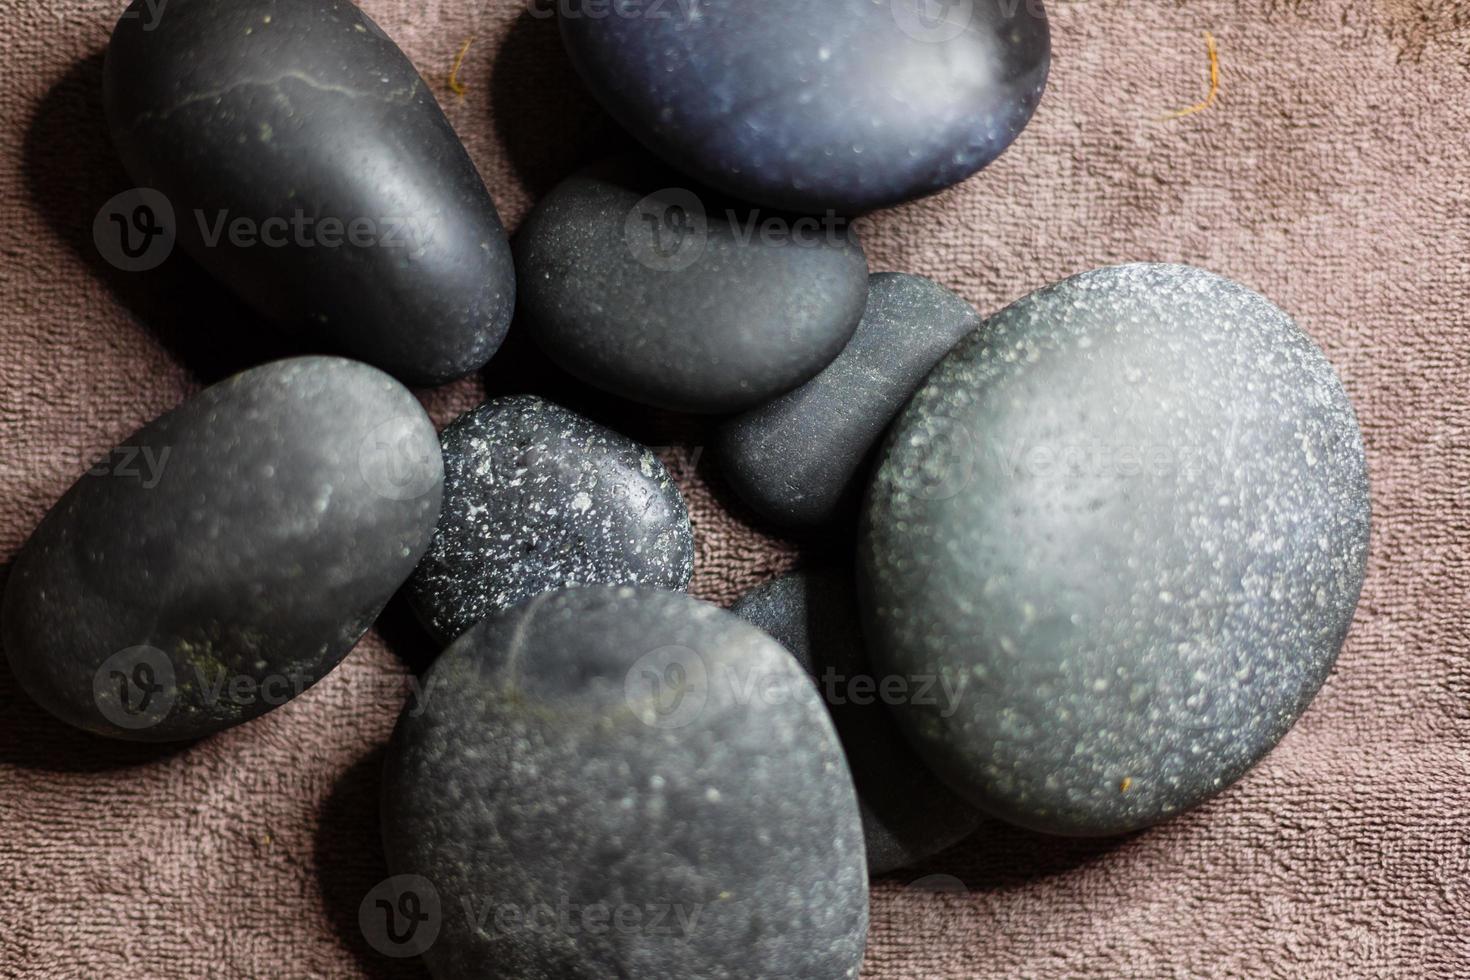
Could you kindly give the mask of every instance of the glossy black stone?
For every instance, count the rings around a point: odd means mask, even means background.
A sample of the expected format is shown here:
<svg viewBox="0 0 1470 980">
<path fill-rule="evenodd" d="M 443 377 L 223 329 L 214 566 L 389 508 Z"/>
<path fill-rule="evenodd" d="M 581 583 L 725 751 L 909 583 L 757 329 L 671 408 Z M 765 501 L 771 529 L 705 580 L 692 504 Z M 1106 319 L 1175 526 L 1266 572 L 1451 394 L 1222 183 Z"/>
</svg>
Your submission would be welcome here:
<svg viewBox="0 0 1470 980">
<path fill-rule="evenodd" d="M 984 323 L 941 362 L 893 425 L 869 492 L 860 544 L 866 635 L 875 670 L 946 677 L 960 690 L 959 709 L 947 718 L 924 706 L 902 705 L 898 715 L 920 753 L 957 791 L 997 816 L 1035 829 L 1074 835 L 1114 834 L 1147 826 L 1201 802 L 1237 779 L 1283 736 L 1326 679 L 1347 633 L 1363 580 L 1369 533 L 1369 497 L 1363 444 L 1348 397 L 1324 354 L 1280 309 L 1242 285 L 1191 267 L 1141 264 L 1092 271 L 1030 295 Z"/>
<path fill-rule="evenodd" d="M 652 450 L 562 407 L 533 395 L 496 398 L 455 420 L 441 436 L 445 470 L 444 501 L 436 537 L 408 586 L 407 595 L 424 625 L 445 643 L 483 619 L 537 594 L 575 585 L 643 585 L 676 590 L 686 588 L 693 569 L 693 536 L 685 501 Z"/>
<path fill-rule="evenodd" d="M 696 412 L 733 412 L 764 402 L 808 380 L 839 354 L 855 329 L 866 301 L 867 269 L 865 254 L 845 222 L 755 213 L 693 189 L 678 177 L 637 156 L 600 165 L 558 184 L 532 211 L 515 239 L 521 321 L 551 358 L 580 379 L 627 398 L 663 408 Z"/>
<path fill-rule="evenodd" d="M 832 715 L 855 782 L 862 819 L 869 873 L 876 875 L 911 865 L 960 841 L 979 825 L 983 817 L 932 774 L 912 750 L 887 707 L 912 699 L 934 700 L 941 711 L 948 709 L 947 693 L 927 678 L 874 675 L 864 650 L 852 580 L 848 570 L 823 568 L 790 574 L 746 593 L 730 610 L 768 633 L 788 649 L 815 680 Z"/>
<path fill-rule="evenodd" d="M 14 563 L 3 601 L 3 644 L 16 680 L 38 703 L 65 722 L 101 734 L 146 742 L 194 738 L 249 720 L 293 697 L 331 670 L 365 631 L 429 545 L 438 514 L 443 475 L 433 426 L 410 391 L 378 369 L 345 359 L 309 357 L 271 363 L 218 383 L 136 432 L 74 485 L 37 528 Z"/>
<path fill-rule="evenodd" d="M 662 4 L 605 4 L 597 0 L 570 0 L 561 7 L 561 33 L 571 59 L 592 92 L 614 118 L 665 160 L 711 186 L 764 205 L 813 212 L 856 213 L 916 198 L 959 182 L 991 162 L 1019 135 L 1040 100 L 1050 62 L 1049 28 L 1041 1 L 930 3 L 925 0 L 803 0 L 802 4 L 708 0 Z"/>
<path fill-rule="evenodd" d="M 645 980 L 729 977 L 800 977 L 809 980 L 856 980 L 867 928 L 867 883 L 859 814 L 841 747 L 814 688 L 793 658 L 769 637 L 725 611 L 677 592 L 591 586 L 541 595 L 471 629 L 445 651 L 428 672 L 419 702 L 408 706 L 392 739 L 384 772 L 383 834 L 390 873 L 411 879 L 442 913 L 423 958 L 435 976 L 538 980 L 551 977 L 636 977 Z M 478 924 L 465 910 L 490 911 Z"/>
<path fill-rule="evenodd" d="M 867 305 L 860 324 L 845 349 L 822 372 L 802 386 L 723 425 L 716 448 L 727 479 L 744 500 L 767 519 L 784 525 L 814 525 L 849 514 L 860 494 L 868 455 L 896 414 L 938 360 L 981 321 L 972 307 L 949 289 L 922 277 L 898 273 L 880 273 L 870 276 Z"/>
<path fill-rule="evenodd" d="M 151 0 L 135 0 L 114 31 L 105 64 L 105 106 L 115 144 L 133 180 L 167 197 L 179 242 L 199 264 L 291 333 L 379 366 L 409 383 L 438 383 L 473 372 L 486 363 L 504 338 L 514 305 L 514 274 L 504 230 L 482 180 L 426 85 L 402 51 L 350 0 L 172 0 L 154 17 Z"/>
</svg>

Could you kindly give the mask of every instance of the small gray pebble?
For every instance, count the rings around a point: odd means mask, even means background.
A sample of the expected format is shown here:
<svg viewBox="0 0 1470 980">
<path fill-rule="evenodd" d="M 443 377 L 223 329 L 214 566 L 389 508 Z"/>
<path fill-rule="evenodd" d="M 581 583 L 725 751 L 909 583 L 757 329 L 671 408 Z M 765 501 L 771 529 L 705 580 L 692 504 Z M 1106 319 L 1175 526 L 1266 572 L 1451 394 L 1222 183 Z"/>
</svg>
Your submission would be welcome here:
<svg viewBox="0 0 1470 980">
<path fill-rule="evenodd" d="M 428 671 L 420 700 L 405 710 L 392 740 L 384 772 L 383 833 L 390 874 L 417 883 L 416 900 L 439 910 L 423 957 L 434 976 L 544 980 L 621 977 L 643 980 L 856 979 L 862 959 L 868 920 L 868 890 L 858 807 L 837 736 L 810 680 L 782 647 L 730 613 L 676 592 L 593 586 L 545 594 L 469 630 Z"/>
<path fill-rule="evenodd" d="M 331 670 L 358 640 L 413 569 L 431 539 L 439 511 L 443 472 L 433 425 L 412 393 L 386 374 L 361 362 L 307 356 L 256 367 L 212 386 L 137 431 L 81 478 L 49 512 L 15 561 L 3 599 L 3 645 L 17 682 L 44 708 L 75 727 L 118 738 L 153 742 L 201 737 L 256 717 L 296 696 Z"/>
<path fill-rule="evenodd" d="M 837 356 L 852 335 L 866 303 L 867 265 L 863 250 L 845 222 L 769 215 L 713 199 L 638 156 L 608 162 L 565 180 L 537 204 L 518 233 L 515 244 L 521 319 L 551 359 L 578 378 L 625 398 L 666 409 L 710 413 L 734 412 L 762 403 L 808 380 Z"/>
<path fill-rule="evenodd" d="M 1363 580 L 1369 535 L 1368 473 L 1358 425 L 1344 389 L 1322 352 L 1276 305 L 1237 283 L 1188 266 L 1140 264 L 1090 271 L 1028 296 L 991 319 L 942 361 L 894 424 L 870 489 L 860 543 L 866 637 L 879 672 L 936 673 L 963 692 L 951 717 L 908 704 L 897 715 L 923 756 L 957 791 L 997 816 L 1034 829 L 1072 835 L 1114 834 L 1144 827 L 1196 805 L 1238 779 L 1284 735 L 1328 676 L 1350 625 Z"/>
<path fill-rule="evenodd" d="M 905 736 L 889 713 L 888 705 L 913 698 L 942 700 L 946 693 L 924 678 L 875 677 L 863 648 L 851 575 L 835 567 L 794 573 L 747 592 L 731 610 L 780 641 L 812 676 L 831 713 L 854 778 L 862 820 L 869 872 L 875 875 L 912 865 L 964 839 L 982 822 L 982 816 L 935 777 L 909 747 Z"/>
<path fill-rule="evenodd" d="M 532 395 L 495 398 L 454 420 L 441 435 L 445 474 L 444 503 L 433 543 L 409 583 L 406 593 L 422 624 L 442 642 L 448 642 L 484 618 L 535 595 L 573 585 L 638 584 L 678 590 L 687 587 L 694 565 L 693 533 L 685 503 L 662 463 L 649 448 L 556 404 Z"/>
<path fill-rule="evenodd" d="M 923 277 L 899 273 L 880 273 L 870 276 L 867 306 L 857 329 L 844 351 L 811 381 L 771 402 L 729 421 L 721 429 L 717 450 L 726 478 L 749 505 L 768 520 L 785 525 L 818 525 L 850 511 L 861 491 L 865 462 L 887 426 L 938 360 L 981 322 L 973 308 L 949 289 Z"/>
</svg>

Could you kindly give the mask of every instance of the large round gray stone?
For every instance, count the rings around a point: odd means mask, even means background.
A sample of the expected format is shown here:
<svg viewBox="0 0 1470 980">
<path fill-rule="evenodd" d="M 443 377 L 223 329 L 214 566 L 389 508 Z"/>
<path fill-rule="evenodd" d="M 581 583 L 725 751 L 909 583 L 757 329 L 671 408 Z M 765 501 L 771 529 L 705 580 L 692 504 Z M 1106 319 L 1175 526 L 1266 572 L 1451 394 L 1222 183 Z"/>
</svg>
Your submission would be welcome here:
<svg viewBox="0 0 1470 980">
<path fill-rule="evenodd" d="M 443 473 L 434 427 L 414 396 L 393 378 L 364 364 L 339 358 L 307 357 L 267 364 L 220 382 L 135 432 L 78 481 L 46 516 L 15 561 L 3 599 L 3 645 L 17 682 L 43 707 L 71 725 L 113 737 L 151 741 L 195 738 L 249 720 L 299 694 L 333 668 L 363 634 L 428 547 L 439 511 Z"/>
<path fill-rule="evenodd" d="M 1344 389 L 1322 352 L 1277 307 L 1243 286 L 1191 267 L 1141 264 L 1092 271 L 1030 295 L 988 321 L 942 361 L 893 426 L 869 491 L 860 543 L 868 637 L 875 670 L 939 676 L 960 689 L 959 709 L 948 717 L 924 706 L 902 705 L 898 716 L 920 752 L 953 787 L 995 815 L 1032 828 L 1066 834 L 1111 834 L 1146 826 L 1198 803 L 1235 781 L 1282 737 L 1324 682 L 1347 632 L 1363 580 L 1369 530 L 1368 475 L 1358 426 Z"/>
<path fill-rule="evenodd" d="M 767 519 L 785 525 L 813 525 L 850 515 L 859 494 L 870 450 L 934 364 L 981 321 L 974 309 L 951 290 L 926 278 L 900 273 L 878 273 L 870 276 L 867 304 L 858 328 L 844 350 L 817 376 L 795 390 L 729 421 L 720 430 L 717 449 L 725 475 L 742 499 Z"/>
<path fill-rule="evenodd" d="M 850 570 L 827 567 L 790 574 L 748 592 L 730 610 L 765 631 L 785 646 L 812 676 L 831 713 L 853 775 L 861 811 L 869 872 L 876 875 L 911 865 L 960 841 L 981 823 L 981 815 L 934 776 L 913 752 L 887 707 L 912 699 L 933 700 L 941 711 L 948 709 L 948 693 L 927 679 L 874 674 L 864 650 Z"/>
<path fill-rule="evenodd" d="M 799 977 L 808 980 L 857 978 L 867 925 L 867 881 L 857 804 L 838 740 L 812 684 L 789 654 L 763 633 L 722 610 L 679 593 L 593 586 L 545 594 L 469 630 L 438 659 L 395 731 L 384 773 L 383 837 L 393 880 L 415 884 L 414 902 L 440 909 L 423 956 L 436 977 L 492 977 L 512 980 L 613 976 L 663 980 Z"/>
<path fill-rule="evenodd" d="M 575 585 L 644 585 L 672 589 L 686 588 L 693 570 L 694 542 L 686 505 L 665 468 L 649 448 L 554 403 L 530 394 L 495 398 L 453 421 L 441 435 L 445 473 L 444 502 L 435 538 L 405 590 L 420 620 L 442 642 L 448 642 L 482 619 L 537 594 Z"/>
</svg>

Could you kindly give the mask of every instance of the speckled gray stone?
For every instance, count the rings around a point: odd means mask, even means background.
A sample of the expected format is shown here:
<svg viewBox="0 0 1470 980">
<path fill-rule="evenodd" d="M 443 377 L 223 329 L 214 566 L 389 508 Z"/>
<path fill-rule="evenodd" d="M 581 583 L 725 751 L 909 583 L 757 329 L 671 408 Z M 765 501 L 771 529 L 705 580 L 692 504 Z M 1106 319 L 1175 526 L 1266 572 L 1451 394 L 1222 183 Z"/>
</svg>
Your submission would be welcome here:
<svg viewBox="0 0 1470 980">
<path fill-rule="evenodd" d="M 954 788 L 999 817 L 1042 831 L 1076 835 L 1113 834 L 1146 826 L 1193 806 L 1234 782 L 1284 735 L 1325 681 L 1349 627 L 1364 576 L 1369 530 L 1368 476 L 1360 433 L 1345 391 L 1325 356 L 1280 308 L 1241 285 L 1191 267 L 1139 264 L 1091 271 L 1030 295 L 991 319 L 943 360 L 894 424 L 869 492 L 860 544 L 866 634 L 877 671 L 939 674 L 961 689 L 960 709 L 947 719 L 924 707 L 904 706 L 898 716 L 921 754 Z"/>
<path fill-rule="evenodd" d="M 863 646 L 850 571 L 830 567 L 792 573 L 742 595 L 731 611 L 767 632 L 789 650 L 813 678 L 832 715 L 855 782 L 862 820 L 869 872 L 875 875 L 913 864 L 960 841 L 981 824 L 981 814 L 946 787 L 911 750 L 887 707 L 909 699 L 934 700 L 944 709 L 945 691 L 916 678 L 874 675 Z"/>
<path fill-rule="evenodd" d="M 480 621 L 538 593 L 575 585 L 643 585 L 671 589 L 685 589 L 693 571 L 693 534 L 685 503 L 661 462 L 650 449 L 556 404 L 532 395 L 495 398 L 455 420 L 441 436 L 445 470 L 444 504 L 435 538 L 408 586 L 407 595 L 423 625 L 445 643 Z"/>
<path fill-rule="evenodd" d="M 106 56 L 104 102 L 113 140 L 128 172 L 139 186 L 161 192 L 173 213 L 151 215 L 148 224 L 172 225 L 179 243 L 197 263 L 289 333 L 377 365 L 410 383 L 435 384 L 476 371 L 488 361 L 506 335 L 514 305 L 514 273 L 504 227 L 470 158 L 409 58 L 351 0 L 135 0 L 116 26 Z"/>
<path fill-rule="evenodd" d="M 880 273 L 870 276 L 867 305 L 858 328 L 842 353 L 811 381 L 771 402 L 729 421 L 721 430 L 716 448 L 726 477 L 745 502 L 767 519 L 783 525 L 816 525 L 850 513 L 861 491 L 867 456 L 895 415 L 939 359 L 981 322 L 973 308 L 949 289 L 923 277 L 899 273 Z"/>
<path fill-rule="evenodd" d="M 867 880 L 856 800 L 837 736 L 810 680 L 778 643 L 724 610 L 675 592 L 594 586 L 544 594 L 472 629 L 446 650 L 426 675 L 422 699 L 406 709 L 392 740 L 384 772 L 383 832 L 390 873 L 415 878 L 443 912 L 424 959 L 437 978 L 494 977 L 509 980 L 622 977 L 644 980 L 744 980 L 751 977 L 855 980 L 867 929 Z"/>
<path fill-rule="evenodd" d="M 76 483 L 45 517 L 14 563 L 3 600 L 3 645 L 16 681 L 43 707 L 71 725 L 116 738 L 158 741 L 199 737 L 256 717 L 298 694 L 332 669 L 360 637 L 411 571 L 431 539 L 439 509 L 443 474 L 433 425 L 411 393 L 382 371 L 345 359 L 309 356 L 255 368 L 216 384 L 134 433 Z"/>
<path fill-rule="evenodd" d="M 739 411 L 768 400 L 808 380 L 836 357 L 853 333 L 866 303 L 867 263 L 860 245 L 845 222 L 761 214 L 702 195 L 681 179 L 639 156 L 607 161 L 562 182 L 537 204 L 516 236 L 515 250 L 520 300 L 518 320 L 555 361 L 582 380 L 635 401 L 680 411 L 722 413 Z"/>
<path fill-rule="evenodd" d="M 856 213 L 920 196 L 958 182 L 991 162 L 1019 135 L 1040 100 L 1050 63 L 1049 28 L 1041 0 L 935 3 L 924 0 L 804 0 L 800 3 L 681 0 L 664 4 L 567 0 L 558 7 L 564 45 L 590 90 L 615 119 L 666 160 L 712 186 L 765 205 L 799 210 Z"/>
</svg>

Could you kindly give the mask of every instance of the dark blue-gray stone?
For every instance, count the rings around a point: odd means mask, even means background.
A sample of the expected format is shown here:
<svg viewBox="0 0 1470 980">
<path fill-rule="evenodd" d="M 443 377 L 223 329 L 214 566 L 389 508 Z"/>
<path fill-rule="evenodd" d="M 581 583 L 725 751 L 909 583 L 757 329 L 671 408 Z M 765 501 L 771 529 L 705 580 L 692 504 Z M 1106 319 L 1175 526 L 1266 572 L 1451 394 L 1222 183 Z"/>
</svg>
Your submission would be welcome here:
<svg viewBox="0 0 1470 980">
<path fill-rule="evenodd" d="M 390 873 L 417 882 L 419 906 L 441 909 L 423 958 L 436 977 L 557 978 L 625 977 L 652 980 L 751 977 L 856 980 L 864 949 L 869 904 L 861 827 L 853 788 L 836 734 L 810 680 L 791 656 L 765 634 L 725 611 L 676 592 L 592 586 L 541 595 L 471 629 L 446 650 L 427 673 L 421 698 L 406 708 L 393 737 L 384 770 L 383 835 Z"/>
<path fill-rule="evenodd" d="M 789 650 L 813 678 L 833 718 L 854 779 L 862 820 L 869 872 L 876 875 L 915 864 L 968 836 L 981 823 L 981 815 L 944 785 L 913 752 L 887 707 L 910 699 L 935 700 L 944 710 L 946 693 L 927 678 L 874 675 L 864 649 L 850 571 L 830 567 L 792 573 L 742 595 L 731 611 L 767 632 Z"/>
<path fill-rule="evenodd" d="M 410 383 L 435 384 L 470 373 L 485 365 L 505 336 L 514 306 L 514 276 L 507 240 L 490 195 L 427 86 L 403 52 L 350 0 L 135 0 L 114 30 L 105 61 L 105 107 L 114 142 L 131 178 L 167 198 L 180 245 L 205 269 L 286 330 L 377 365 Z"/>
<path fill-rule="evenodd" d="M 580 379 L 624 397 L 663 408 L 696 412 L 735 412 L 766 401 L 808 380 L 836 357 L 855 330 L 867 297 L 867 262 L 861 247 L 845 221 L 760 214 L 714 198 L 640 156 L 606 162 L 563 181 L 536 205 L 516 236 L 515 250 L 520 300 L 518 319 L 553 360 Z"/>
<path fill-rule="evenodd" d="M 113 737 L 151 741 L 195 738 L 249 720 L 290 699 L 330 671 L 366 630 L 427 548 L 438 516 L 443 474 L 434 427 L 413 395 L 385 372 L 345 359 L 309 356 L 255 368 L 218 383 L 136 432 L 76 483 L 45 517 L 15 561 L 3 600 L 3 646 L 17 681 L 42 707 L 74 726 Z"/>
<path fill-rule="evenodd" d="M 685 503 L 662 463 L 650 449 L 558 405 L 531 395 L 496 398 L 454 420 L 441 435 L 445 476 L 443 507 L 435 537 L 406 590 L 420 621 L 442 642 L 448 642 L 481 620 L 537 594 L 577 585 L 644 585 L 669 589 L 685 589 L 693 571 L 693 535 Z"/>
<path fill-rule="evenodd" d="M 788 525 L 815 525 L 849 513 L 859 494 L 870 450 L 934 364 L 981 321 L 974 309 L 954 292 L 926 278 L 900 273 L 878 273 L 870 276 L 867 306 L 857 329 L 844 351 L 816 377 L 800 387 L 723 425 L 716 445 L 724 474 L 737 492 L 754 510 L 773 522 Z"/>
<path fill-rule="evenodd" d="M 1041 0 L 931 3 L 927 0 L 805 0 L 801 3 L 683 0 L 664 4 L 570 0 L 559 9 L 562 36 L 572 61 L 593 94 L 616 120 L 667 161 L 713 187 L 763 205 L 812 212 L 856 213 L 916 198 L 959 182 L 994 160 L 1021 133 L 1040 99 L 1050 63 L 1049 28 Z"/>
<path fill-rule="evenodd" d="M 867 638 L 876 671 L 939 674 L 960 690 L 960 709 L 947 718 L 923 706 L 901 705 L 898 716 L 922 756 L 959 792 L 997 816 L 1038 830 L 1075 835 L 1113 834 L 1147 826 L 1201 802 L 1235 781 L 1285 735 L 1326 678 L 1348 631 L 1363 580 L 1369 533 L 1369 496 L 1363 444 L 1348 396 L 1322 351 L 1276 305 L 1237 283 L 1188 266 L 1137 264 L 1088 272 L 1028 296 L 986 322 L 941 362 L 893 426 L 870 488 L 859 542 Z"/>
</svg>

